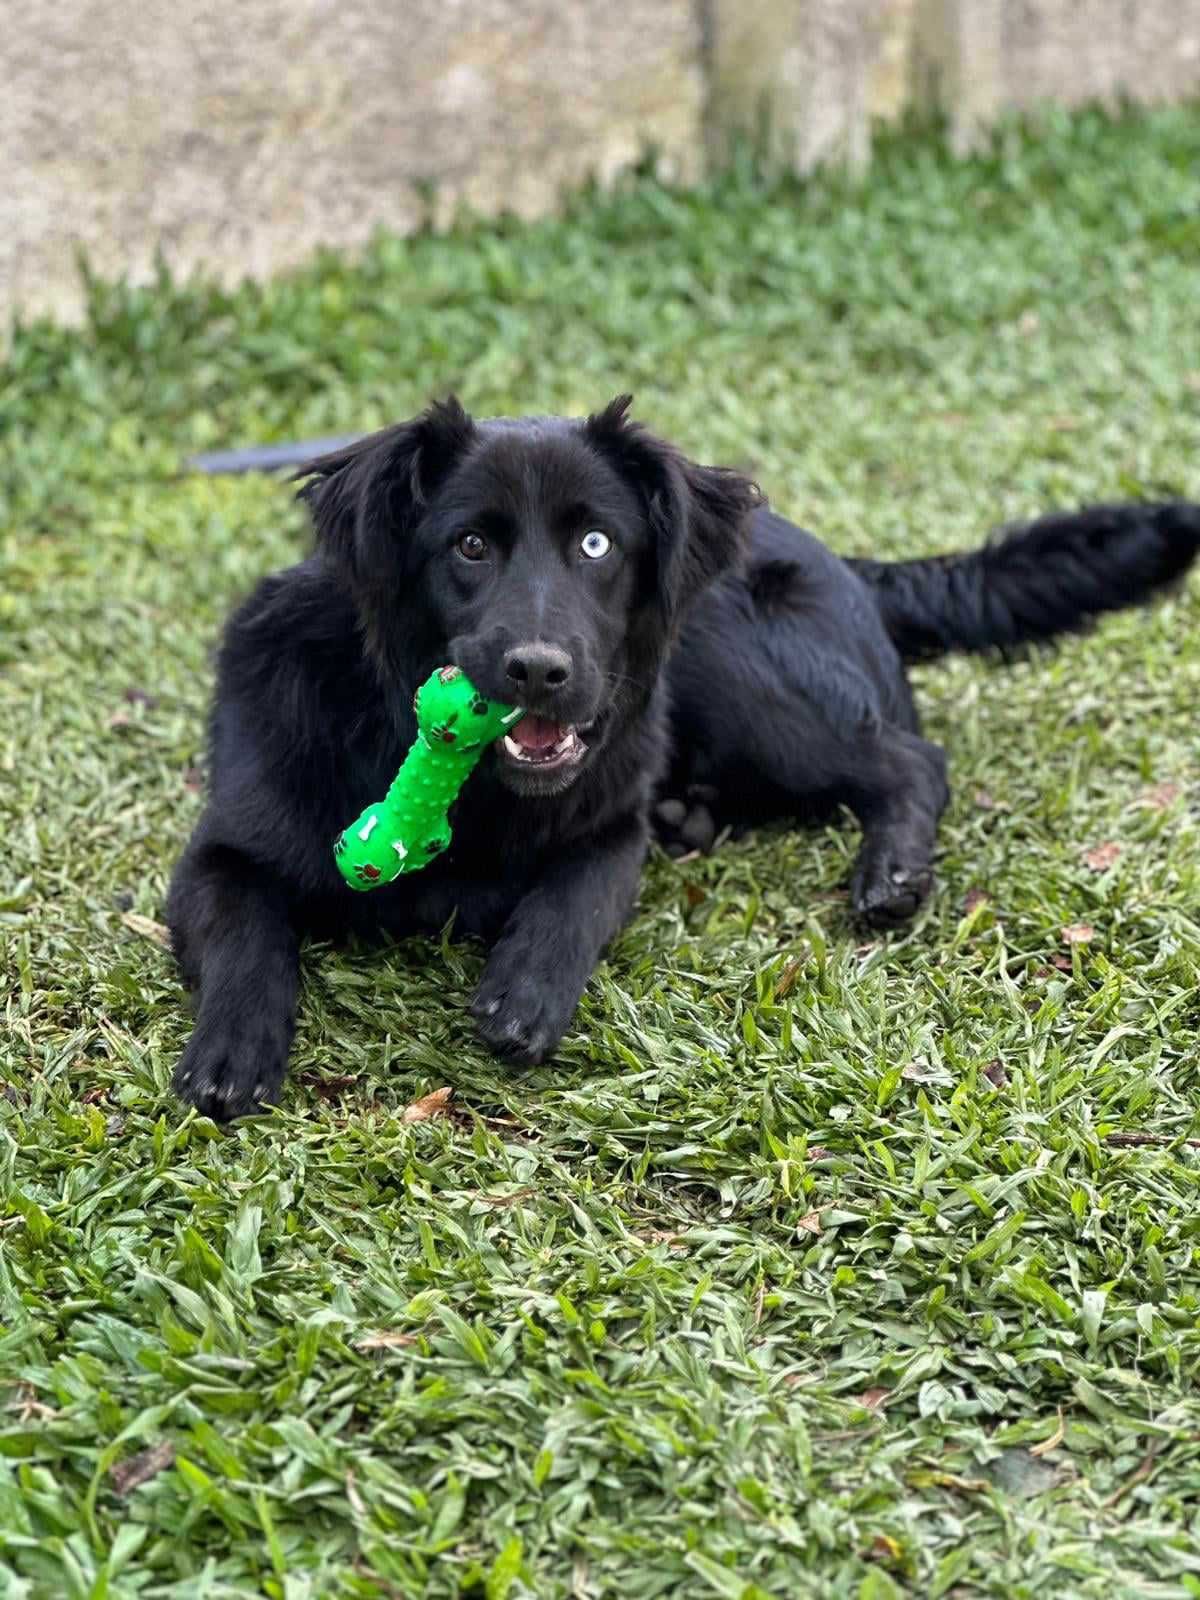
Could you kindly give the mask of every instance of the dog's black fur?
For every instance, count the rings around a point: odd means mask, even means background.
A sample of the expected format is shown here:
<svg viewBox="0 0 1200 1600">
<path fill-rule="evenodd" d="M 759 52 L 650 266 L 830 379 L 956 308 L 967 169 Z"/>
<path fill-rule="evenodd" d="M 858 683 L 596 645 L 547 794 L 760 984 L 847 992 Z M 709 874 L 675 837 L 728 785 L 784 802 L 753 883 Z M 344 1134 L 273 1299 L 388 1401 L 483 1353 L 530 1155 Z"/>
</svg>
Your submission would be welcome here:
<svg viewBox="0 0 1200 1600">
<path fill-rule="evenodd" d="M 211 796 L 171 884 L 167 916 L 184 976 L 197 993 L 197 1023 L 175 1077 L 179 1094 L 225 1119 L 277 1098 L 292 1040 L 300 938 L 437 931 L 453 917 L 456 931 L 492 943 L 472 1012 L 485 1043 L 523 1062 L 544 1059 L 562 1038 L 600 953 L 632 911 L 655 804 L 672 848 L 710 842 L 717 823 L 818 816 L 848 805 L 864 828 L 851 897 L 860 916 L 883 924 L 909 917 L 929 891 L 936 826 L 947 797 L 944 754 L 921 736 L 903 663 L 953 650 L 1004 651 L 1083 627 L 1098 614 L 1144 600 L 1183 576 L 1200 546 L 1200 510 L 1184 504 L 1115 506 L 1040 519 L 971 555 L 892 564 L 844 561 L 769 509 L 745 477 L 693 463 L 627 418 L 627 396 L 584 422 L 547 418 L 475 422 L 453 401 L 317 461 L 301 475 L 318 537 L 313 557 L 265 580 L 229 622 L 220 656 L 211 738 Z M 456 803 L 452 847 L 420 873 L 368 894 L 349 891 L 335 868 L 330 843 L 346 821 L 384 793 L 414 735 L 413 689 L 446 660 L 458 662 L 486 694 L 584 732 L 583 760 L 541 772 L 492 748 Z M 589 529 L 604 532 L 613 548 L 593 560 L 580 547 Z"/>
</svg>

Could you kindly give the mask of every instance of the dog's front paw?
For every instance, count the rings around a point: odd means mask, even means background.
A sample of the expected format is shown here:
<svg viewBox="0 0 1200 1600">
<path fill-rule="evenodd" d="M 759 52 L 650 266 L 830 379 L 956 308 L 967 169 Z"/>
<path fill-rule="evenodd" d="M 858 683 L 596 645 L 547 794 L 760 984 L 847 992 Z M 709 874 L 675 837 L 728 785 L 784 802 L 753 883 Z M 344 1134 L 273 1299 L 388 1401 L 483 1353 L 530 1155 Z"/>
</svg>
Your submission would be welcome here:
<svg viewBox="0 0 1200 1600">
<path fill-rule="evenodd" d="M 225 1122 L 253 1113 L 277 1101 L 286 1071 L 287 1043 L 266 1038 L 261 1029 L 237 1027 L 224 1022 L 206 1024 L 202 1021 L 193 1033 L 173 1076 L 173 1088 L 179 1097 L 216 1121 Z"/>
<path fill-rule="evenodd" d="M 470 1009 L 480 1037 L 495 1054 L 512 1061 L 535 1065 L 551 1054 L 566 1031 L 579 998 L 577 993 L 564 994 L 560 979 L 535 971 L 522 962 L 518 953 L 497 949 L 488 963 Z"/>
<path fill-rule="evenodd" d="M 858 860 L 851 888 L 851 900 L 856 916 L 873 927 L 883 928 L 896 927 L 910 920 L 930 894 L 933 881 L 932 867 L 926 862 L 911 863 L 886 848 L 876 848 L 866 845 Z"/>
</svg>

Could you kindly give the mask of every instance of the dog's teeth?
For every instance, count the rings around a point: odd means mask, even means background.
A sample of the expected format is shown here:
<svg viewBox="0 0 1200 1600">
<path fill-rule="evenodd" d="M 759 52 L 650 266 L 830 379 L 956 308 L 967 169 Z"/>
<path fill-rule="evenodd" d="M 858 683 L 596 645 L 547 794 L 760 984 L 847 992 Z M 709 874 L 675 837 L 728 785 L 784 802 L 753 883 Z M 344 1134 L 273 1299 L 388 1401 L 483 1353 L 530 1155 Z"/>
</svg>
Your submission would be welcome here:
<svg viewBox="0 0 1200 1600">
<path fill-rule="evenodd" d="M 502 741 L 507 754 L 514 760 L 524 764 L 535 765 L 548 764 L 564 756 L 581 755 L 584 747 L 574 728 L 570 726 L 554 745 L 536 750 L 528 750 L 509 735 L 504 735 Z"/>
</svg>

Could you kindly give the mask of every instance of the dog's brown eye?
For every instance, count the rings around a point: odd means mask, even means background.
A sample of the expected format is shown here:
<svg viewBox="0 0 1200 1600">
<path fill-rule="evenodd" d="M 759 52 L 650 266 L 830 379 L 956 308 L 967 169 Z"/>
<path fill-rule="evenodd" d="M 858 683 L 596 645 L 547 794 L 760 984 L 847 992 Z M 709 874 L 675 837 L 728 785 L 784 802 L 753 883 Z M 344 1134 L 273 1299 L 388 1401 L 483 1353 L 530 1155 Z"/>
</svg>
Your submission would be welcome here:
<svg viewBox="0 0 1200 1600">
<path fill-rule="evenodd" d="M 469 561 L 476 562 L 484 559 L 487 553 L 487 544 L 484 538 L 475 532 L 469 532 L 462 535 L 459 539 L 456 547 L 460 556 Z"/>
</svg>

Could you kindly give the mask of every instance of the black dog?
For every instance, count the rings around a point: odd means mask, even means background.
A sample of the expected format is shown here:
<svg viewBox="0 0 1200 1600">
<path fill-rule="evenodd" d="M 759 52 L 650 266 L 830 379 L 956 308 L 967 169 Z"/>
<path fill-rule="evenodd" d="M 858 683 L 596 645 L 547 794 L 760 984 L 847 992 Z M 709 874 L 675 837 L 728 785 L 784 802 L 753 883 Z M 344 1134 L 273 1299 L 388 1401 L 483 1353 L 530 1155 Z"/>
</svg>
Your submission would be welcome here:
<svg viewBox="0 0 1200 1600">
<path fill-rule="evenodd" d="M 170 886 L 168 917 L 185 978 L 198 992 L 198 1022 L 174 1078 L 178 1093 L 215 1117 L 232 1118 L 278 1096 L 293 1034 L 300 937 L 439 930 L 454 915 L 456 931 L 493 942 L 472 1011 L 484 1042 L 514 1060 L 540 1061 L 557 1046 L 602 950 L 632 911 L 653 807 L 686 840 L 709 843 L 715 822 L 814 817 L 846 804 L 864 827 L 852 898 L 859 915 L 884 924 L 910 916 L 929 890 L 936 824 L 948 796 L 942 750 L 921 738 L 903 663 L 953 650 L 1004 650 L 1083 627 L 1098 613 L 1139 602 L 1183 575 L 1200 547 L 1200 510 L 1180 503 L 1103 508 L 1041 519 L 974 554 L 892 564 L 844 561 L 770 510 L 746 478 L 693 463 L 628 419 L 625 397 L 584 422 L 552 418 L 475 422 L 453 401 L 314 462 L 302 475 L 318 538 L 313 557 L 264 581 L 227 625 L 211 732 L 211 798 Z M 344 823 L 384 792 L 414 735 L 413 691 L 434 667 L 455 661 L 489 697 L 526 707 L 529 714 L 489 752 L 455 806 L 453 846 L 425 870 L 368 895 L 349 891 L 335 870 L 330 844 Z"/>
</svg>

